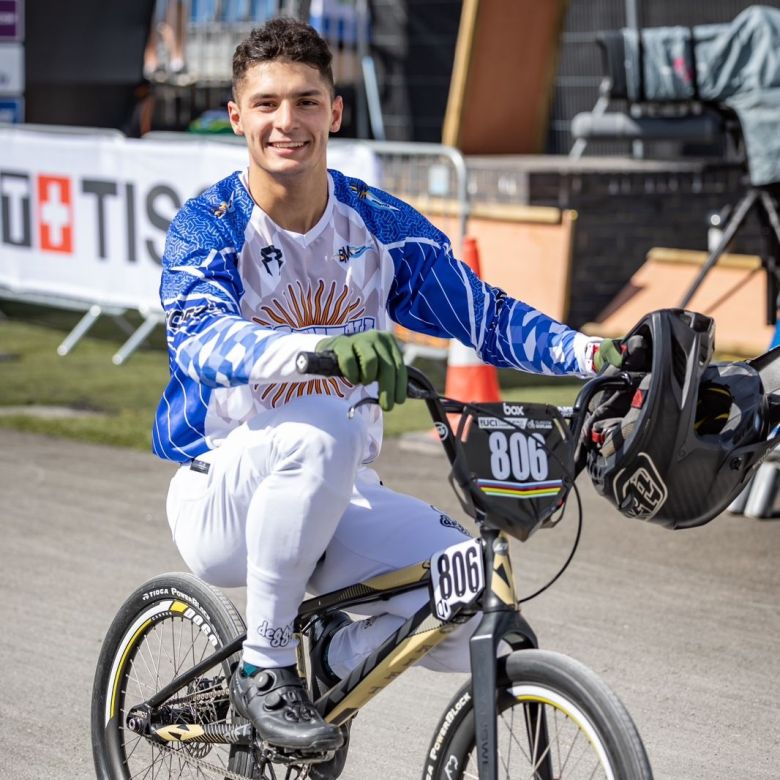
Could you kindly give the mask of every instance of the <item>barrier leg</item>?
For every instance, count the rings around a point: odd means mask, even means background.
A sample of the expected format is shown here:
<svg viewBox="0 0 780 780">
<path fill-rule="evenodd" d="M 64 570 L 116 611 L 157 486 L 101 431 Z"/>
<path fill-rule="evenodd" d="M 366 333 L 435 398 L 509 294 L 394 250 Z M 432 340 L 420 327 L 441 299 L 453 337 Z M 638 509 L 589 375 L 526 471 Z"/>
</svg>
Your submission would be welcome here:
<svg viewBox="0 0 780 780">
<path fill-rule="evenodd" d="M 112 317 L 121 331 L 129 336 L 134 332 L 135 328 L 122 314 L 113 314 Z"/>
<path fill-rule="evenodd" d="M 744 516 L 754 518 L 765 518 L 771 516 L 780 478 L 780 471 L 777 463 L 768 462 L 761 465 L 755 474 L 750 488 L 750 492 L 744 510 Z"/>
<path fill-rule="evenodd" d="M 116 365 L 122 365 L 133 351 L 143 343 L 157 325 L 164 323 L 164 318 L 160 315 L 147 315 L 141 325 L 134 331 L 130 337 L 115 354 L 112 358 L 112 362 Z"/>
<path fill-rule="evenodd" d="M 751 478 L 743 489 L 731 503 L 726 510 L 733 514 L 743 514 L 750 494 L 753 483 L 753 478 Z"/>
<path fill-rule="evenodd" d="M 103 312 L 102 307 L 93 304 L 63 341 L 57 348 L 57 353 L 61 356 L 66 356 L 86 333 Z"/>
</svg>

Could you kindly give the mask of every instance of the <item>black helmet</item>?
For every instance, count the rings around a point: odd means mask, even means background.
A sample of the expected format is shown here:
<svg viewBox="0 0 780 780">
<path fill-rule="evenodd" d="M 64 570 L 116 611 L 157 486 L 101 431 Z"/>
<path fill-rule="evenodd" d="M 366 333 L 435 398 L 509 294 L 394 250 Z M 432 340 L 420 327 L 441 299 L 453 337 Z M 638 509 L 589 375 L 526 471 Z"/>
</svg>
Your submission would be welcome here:
<svg viewBox="0 0 780 780">
<path fill-rule="evenodd" d="M 773 422 L 761 372 L 771 374 L 772 390 L 776 390 L 774 358 L 780 357 L 779 349 L 753 361 L 710 364 L 714 340 L 714 321 L 709 317 L 685 310 L 668 309 L 647 314 L 631 332 L 625 343 L 641 343 L 645 350 L 635 349 L 633 354 L 642 356 L 642 365 L 629 365 L 620 388 L 597 393 L 589 407 L 583 430 L 588 472 L 596 489 L 618 507 L 620 513 L 676 529 L 702 525 L 717 515 L 731 502 L 777 439 L 767 440 Z M 616 369 L 607 369 L 617 377 L 622 373 Z"/>
</svg>

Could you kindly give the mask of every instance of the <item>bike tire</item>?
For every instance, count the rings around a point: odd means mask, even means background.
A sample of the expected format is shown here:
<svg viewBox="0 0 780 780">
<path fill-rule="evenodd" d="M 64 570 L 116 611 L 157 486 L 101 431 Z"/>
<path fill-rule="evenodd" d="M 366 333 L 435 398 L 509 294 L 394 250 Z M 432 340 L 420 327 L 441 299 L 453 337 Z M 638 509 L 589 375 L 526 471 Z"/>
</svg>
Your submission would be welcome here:
<svg viewBox="0 0 780 780">
<path fill-rule="evenodd" d="M 628 712 L 618 698 L 596 674 L 582 664 L 564 655 L 542 650 L 519 650 L 506 657 L 505 674 L 497 684 L 498 724 L 498 778 L 527 777 L 537 780 L 574 780 L 581 777 L 603 777 L 612 780 L 652 780 L 652 770 L 639 734 Z M 440 722 L 429 749 L 423 774 L 424 780 L 457 780 L 478 777 L 475 749 L 474 713 L 470 680 L 456 693 Z M 535 766 L 548 746 L 536 735 L 528 736 L 525 717 L 531 707 L 542 707 L 546 717 L 546 731 L 551 737 L 546 759 L 552 763 Z M 566 741 L 562 746 L 555 741 Z"/>
<path fill-rule="evenodd" d="M 188 667 L 246 632 L 244 623 L 234 606 L 223 594 L 191 574 L 168 572 L 144 583 L 123 604 L 108 630 L 99 655 L 92 694 L 91 717 L 93 754 L 97 778 L 124 780 L 138 774 L 138 763 L 145 763 L 154 777 L 204 777 L 194 768 L 198 759 L 225 770 L 252 777 L 254 770 L 254 758 L 250 747 L 238 745 L 170 743 L 170 747 L 163 747 L 125 728 L 126 708 L 142 702 Z M 208 704 L 195 704 L 193 714 L 201 724 L 232 720 L 232 711 L 227 694 L 227 681 L 240 656 L 237 652 L 218 667 L 207 672 L 214 697 Z M 156 678 L 150 686 L 144 681 L 147 676 Z"/>
</svg>

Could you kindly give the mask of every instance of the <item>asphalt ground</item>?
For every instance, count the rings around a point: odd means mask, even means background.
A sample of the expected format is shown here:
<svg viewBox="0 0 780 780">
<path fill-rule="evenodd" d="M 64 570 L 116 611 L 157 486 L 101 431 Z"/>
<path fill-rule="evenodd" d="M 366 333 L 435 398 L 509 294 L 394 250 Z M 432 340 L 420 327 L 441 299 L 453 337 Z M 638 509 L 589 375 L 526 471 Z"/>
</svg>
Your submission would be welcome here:
<svg viewBox="0 0 780 780">
<path fill-rule="evenodd" d="M 580 548 L 567 573 L 549 590 L 529 603 L 524 610 L 543 647 L 568 653 L 597 671 L 624 700 L 643 737 L 657 777 L 690 780 L 764 779 L 780 778 L 780 523 L 723 515 L 703 528 L 677 533 L 621 518 L 581 480 L 585 520 Z M 103 635 L 124 598 L 141 582 L 159 573 L 183 568 L 164 519 L 164 495 L 173 467 L 144 454 L 0 430 L 0 777 L 23 780 L 92 778 L 89 707 L 95 665 Z M 343 780 L 417 778 L 437 719 L 464 677 L 439 675 L 414 668 L 374 699 L 355 721 L 350 759 Z M 400 450 L 397 441 L 387 442 L 378 468 L 388 485 L 420 496 L 464 520 L 447 482 L 444 459 Z M 528 543 L 514 545 L 513 558 L 520 594 L 532 592 L 555 573 L 570 549 L 576 525 L 571 515 L 557 529 L 536 533 Z M 242 591 L 228 593 L 243 611 Z"/>
</svg>

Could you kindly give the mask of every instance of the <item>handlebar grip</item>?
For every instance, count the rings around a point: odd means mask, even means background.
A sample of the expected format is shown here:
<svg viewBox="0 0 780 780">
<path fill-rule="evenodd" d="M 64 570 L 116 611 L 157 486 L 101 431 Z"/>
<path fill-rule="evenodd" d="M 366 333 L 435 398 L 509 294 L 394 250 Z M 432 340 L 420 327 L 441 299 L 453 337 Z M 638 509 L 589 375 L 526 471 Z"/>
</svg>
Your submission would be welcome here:
<svg viewBox="0 0 780 780">
<path fill-rule="evenodd" d="M 333 351 L 324 351 L 322 352 L 300 352 L 296 359 L 296 367 L 299 373 L 323 376 L 342 376 L 336 355 Z"/>
</svg>

